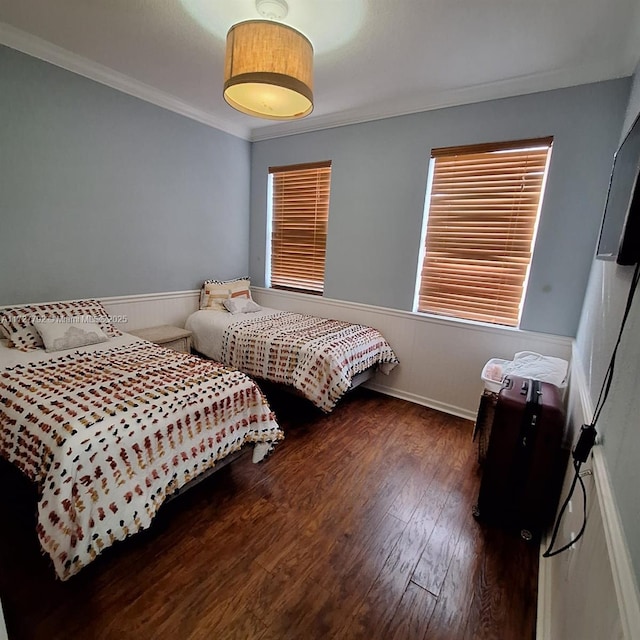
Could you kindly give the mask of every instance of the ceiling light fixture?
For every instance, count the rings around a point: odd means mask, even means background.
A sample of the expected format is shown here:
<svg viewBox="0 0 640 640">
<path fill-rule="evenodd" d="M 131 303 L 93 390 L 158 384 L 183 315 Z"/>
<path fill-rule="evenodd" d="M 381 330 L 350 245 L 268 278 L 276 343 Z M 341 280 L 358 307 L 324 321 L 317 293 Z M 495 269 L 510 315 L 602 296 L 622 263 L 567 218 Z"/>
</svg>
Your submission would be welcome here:
<svg viewBox="0 0 640 640">
<path fill-rule="evenodd" d="M 301 118 L 311 113 L 313 106 L 313 46 L 305 36 L 290 26 L 277 22 L 287 15 L 288 7 L 284 0 L 256 0 L 256 9 L 267 20 L 250 20 L 238 23 L 230 28 L 227 35 L 224 82 L 224 98 L 229 105 L 246 114 L 257 117 L 278 120 L 287 120 Z"/>
</svg>

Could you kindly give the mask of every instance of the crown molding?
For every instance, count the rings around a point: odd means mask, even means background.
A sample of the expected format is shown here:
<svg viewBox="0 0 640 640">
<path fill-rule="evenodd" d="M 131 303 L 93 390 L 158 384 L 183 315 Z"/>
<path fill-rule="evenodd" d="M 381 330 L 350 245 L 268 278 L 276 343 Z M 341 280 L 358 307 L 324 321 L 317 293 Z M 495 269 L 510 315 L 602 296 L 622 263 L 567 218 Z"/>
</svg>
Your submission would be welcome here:
<svg viewBox="0 0 640 640">
<path fill-rule="evenodd" d="M 257 127 L 229 122 L 191 105 L 178 98 L 112 69 L 83 57 L 0 21 L 0 43 L 7 46 L 137 98 L 245 140 L 253 142 L 338 127 L 444 108 L 564 88 L 632 75 L 640 59 L 640 28 L 635 20 L 634 34 L 623 63 L 618 60 L 605 61 L 597 66 L 584 66 L 516 77 L 511 79 L 422 95 L 404 100 L 397 100 L 327 115 Z"/>
<path fill-rule="evenodd" d="M 635 67 L 630 59 L 621 64 L 619 60 L 606 61 L 596 66 L 590 65 L 525 75 L 505 80 L 434 93 L 426 93 L 421 96 L 408 99 L 382 103 L 371 108 L 369 106 L 358 109 L 301 120 L 252 129 L 250 139 L 254 142 L 295 134 L 315 131 L 439 109 L 559 89 L 629 76 L 633 74 Z"/>
<path fill-rule="evenodd" d="M 105 66 L 83 57 L 0 21 L 0 43 L 11 48 L 102 84 L 119 91 L 222 131 L 246 140 L 250 140 L 250 127 L 233 125 L 212 115 L 211 113 L 195 107 L 170 94 L 166 93 Z"/>
</svg>

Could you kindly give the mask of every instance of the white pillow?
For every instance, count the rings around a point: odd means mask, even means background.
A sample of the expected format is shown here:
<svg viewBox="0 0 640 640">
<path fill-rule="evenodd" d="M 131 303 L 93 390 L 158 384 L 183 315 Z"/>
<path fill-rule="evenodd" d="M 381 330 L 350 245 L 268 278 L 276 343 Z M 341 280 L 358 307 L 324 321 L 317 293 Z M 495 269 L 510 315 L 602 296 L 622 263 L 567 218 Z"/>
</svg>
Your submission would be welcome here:
<svg viewBox="0 0 640 640">
<path fill-rule="evenodd" d="M 223 301 L 224 307 L 233 315 L 241 313 L 252 313 L 261 310 L 261 307 L 251 299 L 245 298 L 228 298 Z"/>
<path fill-rule="evenodd" d="M 58 319 L 33 323 L 41 337 L 47 352 L 53 352 L 106 342 L 110 338 L 105 334 L 97 323 L 88 321 L 82 316 L 74 316 L 64 319 Z"/>
</svg>

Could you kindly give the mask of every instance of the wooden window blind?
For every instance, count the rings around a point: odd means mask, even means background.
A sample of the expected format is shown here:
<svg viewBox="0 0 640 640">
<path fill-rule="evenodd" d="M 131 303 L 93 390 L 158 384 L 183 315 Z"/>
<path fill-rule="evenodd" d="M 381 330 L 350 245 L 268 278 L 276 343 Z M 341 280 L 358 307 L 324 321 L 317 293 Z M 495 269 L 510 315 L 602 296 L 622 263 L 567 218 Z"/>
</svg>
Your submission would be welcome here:
<svg viewBox="0 0 640 640">
<path fill-rule="evenodd" d="M 330 196 L 331 161 L 308 164 L 268 168 L 272 178 L 271 256 L 270 282 L 272 287 L 322 294 L 324 287 L 325 258 Z"/>
<path fill-rule="evenodd" d="M 538 139 L 432 150 L 433 167 L 426 236 L 418 299 L 418 311 L 511 326 L 518 325 L 525 283 L 530 263 L 534 238 L 551 147 L 553 138 Z"/>
</svg>

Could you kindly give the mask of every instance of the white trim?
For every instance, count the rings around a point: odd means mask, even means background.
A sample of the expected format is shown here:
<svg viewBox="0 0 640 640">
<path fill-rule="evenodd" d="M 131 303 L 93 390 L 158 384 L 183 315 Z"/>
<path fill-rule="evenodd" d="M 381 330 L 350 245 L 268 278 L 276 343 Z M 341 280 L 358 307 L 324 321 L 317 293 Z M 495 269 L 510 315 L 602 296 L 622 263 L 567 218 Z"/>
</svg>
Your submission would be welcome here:
<svg viewBox="0 0 640 640">
<path fill-rule="evenodd" d="M 254 126 L 234 123 L 192 105 L 179 98 L 19 29 L 0 21 L 0 43 L 155 105 L 243 139 L 253 142 L 378 120 L 399 116 L 564 88 L 629 76 L 633 73 L 637 59 L 637 36 L 630 45 L 627 60 L 621 65 L 617 60 L 605 60 L 595 68 L 591 65 L 583 65 L 568 69 L 524 75 L 513 78 L 413 97 L 403 101 L 394 101 L 326 115 L 265 126 Z"/>
<path fill-rule="evenodd" d="M 250 140 L 250 127 L 230 123 L 215 116 L 210 112 L 195 107 L 178 98 L 103 65 L 88 59 L 14 27 L 6 23 L 0 22 L 0 43 L 14 49 L 132 96 L 214 128 L 246 140 Z"/>
<path fill-rule="evenodd" d="M 256 142 L 295 134 L 312 132 L 332 128 L 440 109 L 560 89 L 630 76 L 635 69 L 630 58 L 623 67 L 614 60 L 604 61 L 595 67 L 591 65 L 583 65 L 571 68 L 532 74 L 445 91 L 415 96 L 403 101 L 399 100 L 333 114 L 255 128 L 251 132 L 251 141 Z"/>
<path fill-rule="evenodd" d="M 62 300 L 51 300 L 35 302 L 23 302 L 4 305 L 0 305 L 0 309 L 22 306 L 33 305 L 40 305 L 56 303 L 63 303 L 74 302 L 78 300 L 89 299 L 97 300 L 102 303 L 111 304 L 124 304 L 140 302 L 145 302 L 185 298 L 189 298 L 199 295 L 200 290 L 181 290 L 183 291 L 162 292 L 143 294 L 131 294 L 120 296 L 87 296 L 84 298 L 77 298 Z"/>
<path fill-rule="evenodd" d="M 426 187 L 423 208 L 418 261 L 416 271 L 412 311 L 417 311 L 419 304 L 419 297 L 421 286 L 421 278 L 426 251 L 426 241 L 428 226 L 428 220 L 430 211 L 432 191 L 436 159 L 432 157 L 428 161 Z"/>
<path fill-rule="evenodd" d="M 592 454 L 594 476 L 607 544 L 617 598 L 620 610 L 620 615 L 625 638 L 629 640 L 638 640 L 640 636 L 640 596 L 626 539 L 621 523 L 610 481 L 606 463 L 601 446 L 595 446 Z"/>
<path fill-rule="evenodd" d="M 619 613 L 619 617 L 625 640 L 640 640 L 640 596 L 625 534 L 623 530 L 604 455 L 602 446 L 595 446 L 592 452 L 591 459 L 595 488 L 595 503 L 593 508 L 599 507 Z M 549 535 L 542 542 L 540 553 L 536 636 L 537 640 L 551 640 L 554 616 L 561 616 L 563 611 L 555 612 L 553 606 L 559 591 L 568 588 L 563 578 L 554 571 L 552 561 L 542 558 L 543 551 L 549 544 Z M 571 373 L 571 386 L 575 390 L 580 403 L 578 410 L 582 412 L 580 419 L 590 421 L 593 415 L 593 403 L 591 399 L 585 373 L 574 340 Z M 590 585 L 584 585 L 585 590 Z M 582 561 L 589 562 L 588 558 Z M 597 612 L 591 614 L 598 616 Z"/>
<path fill-rule="evenodd" d="M 191 298 L 194 296 L 199 296 L 200 290 L 182 290 L 184 291 L 163 292 L 144 294 L 139 294 L 98 298 L 101 302 L 109 304 L 117 304 L 154 301 L 179 299 L 182 298 Z"/>
<path fill-rule="evenodd" d="M 543 203 L 548 178 L 549 170 L 553 147 L 553 138 L 547 149 L 547 153 L 542 183 L 540 188 L 538 204 L 532 237 L 529 248 L 529 257 L 522 289 L 518 312 L 518 324 L 521 322 L 530 279 L 532 262 L 538 234 Z"/>
<path fill-rule="evenodd" d="M 449 327 L 459 326 L 464 329 L 500 335 L 528 338 L 557 347 L 565 347 L 574 342 L 571 338 L 562 336 L 534 332 L 465 320 L 445 318 L 433 315 L 400 310 L 361 303 L 344 301 L 282 290 L 262 287 L 256 287 L 252 285 L 251 289 L 263 295 L 281 297 L 299 301 L 316 302 L 324 306 L 331 307 L 360 310 L 381 315 L 387 317 L 394 317 L 431 324 L 437 324 Z M 96 299 L 107 304 L 120 304 L 180 299 L 199 295 L 200 289 L 142 294 L 134 294 L 119 296 L 87 296 L 87 298 Z M 34 302 L 23 302 L 4 305 L 0 305 L 0 309 L 18 306 L 56 302 L 70 302 L 81 298 L 75 298 L 70 300 L 62 300 Z"/>
<path fill-rule="evenodd" d="M 474 421 L 476 417 L 476 413 L 464 409 L 450 404 L 441 402 L 430 398 L 373 382 L 369 381 L 361 385 L 364 387 L 388 396 L 404 400 L 468 420 Z"/>
<path fill-rule="evenodd" d="M 266 287 L 271 287 L 272 250 L 273 213 L 273 173 L 268 172 L 267 179 L 267 210 L 265 236 L 265 245 L 264 247 L 265 253 L 264 278 Z"/>
<path fill-rule="evenodd" d="M 523 338 L 527 337 L 556 346 L 567 347 L 572 343 L 572 338 L 550 334 L 538 333 L 504 326 L 494 325 L 454 318 L 447 318 L 430 314 L 413 312 L 371 305 L 363 303 L 351 302 L 277 289 L 252 286 L 250 288 L 264 295 L 270 295 L 309 302 L 315 301 L 325 306 L 350 309 L 359 309 L 366 312 L 379 314 L 388 317 L 396 317 L 431 324 L 438 324 L 449 327 L 459 326 L 465 329 L 500 335 L 516 335 Z"/>
<path fill-rule="evenodd" d="M 124 331 L 128 331 L 165 325 L 183 327 L 189 315 L 198 309 L 199 297 L 199 290 L 188 290 L 113 297 L 104 297 L 100 299 L 108 313 L 113 316 L 119 316 L 126 319 L 121 321 L 115 321 L 118 328 Z"/>
</svg>

